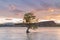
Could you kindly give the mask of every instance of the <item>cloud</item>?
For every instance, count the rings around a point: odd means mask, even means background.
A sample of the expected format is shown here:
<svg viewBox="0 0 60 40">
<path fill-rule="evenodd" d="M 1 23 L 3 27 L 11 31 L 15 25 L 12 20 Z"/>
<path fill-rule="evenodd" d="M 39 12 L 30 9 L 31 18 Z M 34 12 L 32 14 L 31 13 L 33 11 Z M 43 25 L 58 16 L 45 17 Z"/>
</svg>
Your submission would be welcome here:
<svg viewBox="0 0 60 40">
<path fill-rule="evenodd" d="M 18 9 L 16 5 L 14 4 L 10 4 L 8 8 L 10 12 L 16 13 L 25 12 L 22 10 Z"/>
<path fill-rule="evenodd" d="M 24 11 L 16 9 L 11 12 L 17 13 L 24 12 Z"/>
<path fill-rule="evenodd" d="M 10 9 L 8 10 L 15 10 L 16 9 L 16 5 L 12 4 L 10 4 L 8 8 Z"/>
<path fill-rule="evenodd" d="M 2 7 L 2 9 L 4 9 L 4 6 L 6 8 L 6 6 L 8 6 L 8 10 L 11 14 L 22 14 L 23 11 L 25 13 L 25 12 L 32 12 L 35 13 L 38 17 L 42 18 L 42 16 L 51 15 L 51 14 L 57 14 L 60 13 L 60 11 L 58 11 L 56 12 L 53 10 L 54 9 L 56 8 L 56 11 L 57 9 L 60 9 L 60 0 L 6 0 L 5 2 L 4 0 L 0 0 L 0 4 L 1 4 L 0 9 Z M 45 10 L 48 10 L 48 9 L 50 10 L 50 13 L 45 11 Z M 49 8 L 53 8 L 53 9 L 49 9 Z M 41 10 L 44 10 L 44 11 L 41 11 Z M 39 10 L 40 12 L 38 12 Z M 7 15 L 7 12 L 6 12 Z M 4 1 L 4 2 L 3 1 Z"/>
<path fill-rule="evenodd" d="M 45 19 L 52 20 L 52 19 L 59 20 L 60 20 L 60 14 L 56 14 L 58 15 L 53 15 L 45 16 Z"/>
</svg>

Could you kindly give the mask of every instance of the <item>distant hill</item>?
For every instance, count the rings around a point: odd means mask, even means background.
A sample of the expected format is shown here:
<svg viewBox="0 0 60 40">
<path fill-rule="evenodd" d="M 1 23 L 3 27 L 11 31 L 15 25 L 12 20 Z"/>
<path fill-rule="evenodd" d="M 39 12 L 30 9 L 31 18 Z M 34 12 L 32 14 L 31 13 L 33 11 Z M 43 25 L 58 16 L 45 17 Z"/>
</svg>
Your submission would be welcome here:
<svg viewBox="0 0 60 40">
<path fill-rule="evenodd" d="M 41 22 L 35 23 L 30 23 L 30 25 L 34 25 L 40 27 L 60 27 L 60 24 L 57 24 L 53 21 L 45 21 Z M 11 25 L 0 25 L 0 27 L 7 27 L 5 26 L 10 27 L 8 26 L 13 27 L 28 27 L 26 23 L 17 23 L 19 24 Z"/>
<path fill-rule="evenodd" d="M 43 25 L 43 27 L 48 26 L 56 26 L 56 23 L 53 21 L 43 21 L 45 22 L 41 22 L 37 23 L 40 24 L 38 25 L 42 27 Z"/>
<path fill-rule="evenodd" d="M 33 25 L 41 27 L 50 27 L 58 25 L 53 21 L 44 21 L 44 22 L 32 23 L 29 24 L 32 25 Z M 27 26 L 26 22 L 25 24 L 21 23 L 20 24 L 16 24 L 16 25 L 25 26 L 26 27 Z"/>
</svg>

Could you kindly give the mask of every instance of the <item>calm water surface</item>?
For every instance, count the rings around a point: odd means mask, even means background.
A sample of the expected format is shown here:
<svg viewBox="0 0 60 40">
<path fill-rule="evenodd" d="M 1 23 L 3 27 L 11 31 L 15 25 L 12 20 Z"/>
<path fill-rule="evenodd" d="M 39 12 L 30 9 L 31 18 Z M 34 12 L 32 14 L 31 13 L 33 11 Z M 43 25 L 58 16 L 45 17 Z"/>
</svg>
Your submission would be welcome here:
<svg viewBox="0 0 60 40">
<path fill-rule="evenodd" d="M 60 40 L 60 27 L 41 27 L 35 30 L 31 30 L 30 28 L 31 33 L 27 34 L 25 33 L 26 29 L 25 27 L 0 27 L 0 40 Z"/>
</svg>

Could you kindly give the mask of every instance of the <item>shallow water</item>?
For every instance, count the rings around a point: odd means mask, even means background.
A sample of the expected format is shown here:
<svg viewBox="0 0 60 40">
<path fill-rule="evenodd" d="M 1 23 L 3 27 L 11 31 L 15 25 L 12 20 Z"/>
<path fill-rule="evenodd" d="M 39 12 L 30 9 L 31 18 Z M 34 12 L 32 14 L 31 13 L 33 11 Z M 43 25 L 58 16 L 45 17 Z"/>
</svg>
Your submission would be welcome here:
<svg viewBox="0 0 60 40">
<path fill-rule="evenodd" d="M 27 34 L 25 33 L 26 29 L 25 27 L 0 27 L 0 40 L 60 40 L 60 27 L 41 27 L 35 30 L 31 30 L 30 28 L 30 31 L 32 33 Z"/>
</svg>

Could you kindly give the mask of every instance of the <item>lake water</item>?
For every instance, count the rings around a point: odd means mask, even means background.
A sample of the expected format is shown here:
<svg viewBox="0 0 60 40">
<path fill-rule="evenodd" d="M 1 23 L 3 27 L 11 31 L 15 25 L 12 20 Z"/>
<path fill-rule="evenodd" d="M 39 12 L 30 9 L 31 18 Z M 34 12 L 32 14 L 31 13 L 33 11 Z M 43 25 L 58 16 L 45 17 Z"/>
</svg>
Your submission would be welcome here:
<svg viewBox="0 0 60 40">
<path fill-rule="evenodd" d="M 39 27 L 39 28 L 35 30 L 31 30 L 30 28 L 30 32 L 32 33 L 27 34 L 25 33 L 26 29 L 25 27 L 0 27 L 0 40 L 60 40 L 60 27 Z"/>
</svg>

